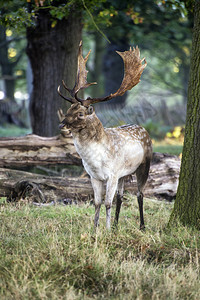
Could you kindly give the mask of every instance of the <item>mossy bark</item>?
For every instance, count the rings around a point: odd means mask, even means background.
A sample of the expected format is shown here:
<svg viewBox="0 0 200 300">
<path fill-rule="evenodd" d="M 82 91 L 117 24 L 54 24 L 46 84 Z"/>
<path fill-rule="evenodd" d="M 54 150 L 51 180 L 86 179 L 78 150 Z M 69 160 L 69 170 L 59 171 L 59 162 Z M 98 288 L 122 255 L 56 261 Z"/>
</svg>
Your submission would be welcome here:
<svg viewBox="0 0 200 300">
<path fill-rule="evenodd" d="M 185 136 L 185 140 L 183 150 L 183 156 L 181 165 L 181 169 L 177 194 L 173 212 L 170 221 L 171 224 L 174 220 L 178 220 L 185 225 L 189 225 L 194 226 L 200 229 L 200 1 L 196 0 L 194 10 L 194 23 L 192 47 L 190 75 L 188 91 L 188 99 L 187 114 Z"/>
</svg>

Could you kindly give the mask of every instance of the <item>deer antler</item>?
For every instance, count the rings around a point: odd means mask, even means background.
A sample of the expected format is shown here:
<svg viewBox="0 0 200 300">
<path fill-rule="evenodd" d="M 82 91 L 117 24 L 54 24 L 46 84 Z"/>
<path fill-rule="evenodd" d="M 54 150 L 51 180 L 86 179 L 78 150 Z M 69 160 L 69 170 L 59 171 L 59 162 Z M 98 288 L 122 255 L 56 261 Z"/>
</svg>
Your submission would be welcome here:
<svg viewBox="0 0 200 300">
<path fill-rule="evenodd" d="M 144 57 L 141 61 L 140 56 L 140 51 L 138 47 L 139 46 L 136 46 L 136 50 L 134 47 L 128 51 L 121 52 L 117 51 L 116 52 L 122 57 L 124 64 L 124 77 L 122 83 L 120 87 L 115 94 L 113 94 L 114 97 L 118 96 L 122 96 L 127 90 L 130 90 L 136 85 L 140 82 L 140 78 L 143 71 L 147 64 L 147 63 Z M 142 64 L 143 60 L 146 63 Z"/>
<path fill-rule="evenodd" d="M 85 100 L 78 98 L 77 93 L 82 89 L 84 89 L 90 86 L 90 85 L 97 84 L 96 82 L 92 83 L 88 83 L 87 80 L 87 75 L 88 71 L 86 69 L 86 63 L 90 54 L 91 50 L 88 53 L 85 58 L 82 55 L 82 41 L 80 41 L 79 48 L 78 58 L 77 77 L 75 84 L 73 88 L 74 89 L 69 89 L 64 82 L 65 81 L 62 81 L 64 88 L 68 91 L 72 98 L 69 98 L 62 95 L 60 91 L 60 85 L 58 88 L 58 92 L 61 97 L 68 101 L 72 103 L 76 103 L 78 101 L 82 103 L 83 104 Z"/>
<path fill-rule="evenodd" d="M 120 87 L 116 92 L 105 97 L 99 98 L 88 98 L 84 101 L 86 101 L 86 107 L 90 104 L 96 103 L 109 100 L 118 96 L 122 96 L 127 90 L 130 90 L 136 85 L 140 82 L 140 78 L 143 71 L 147 64 L 147 63 L 145 59 L 146 58 L 140 59 L 140 52 L 138 47 L 131 49 L 131 46 L 130 49 L 131 50 L 122 52 L 116 51 L 122 58 L 124 63 L 124 77 Z M 143 60 L 146 63 L 142 64 Z"/>
<path fill-rule="evenodd" d="M 91 85 L 97 83 L 87 83 L 87 75 L 88 71 L 86 69 L 86 63 L 88 59 L 90 52 L 90 50 L 85 58 L 83 58 L 82 53 L 82 40 L 79 45 L 78 66 L 77 75 L 77 79 L 73 91 L 67 88 L 63 81 L 63 85 L 68 91 L 72 97 L 72 99 L 63 96 L 60 92 L 60 86 L 58 87 L 58 91 L 61 96 L 66 100 L 70 101 L 71 103 L 75 103 L 76 101 L 81 102 L 82 105 L 87 107 L 92 104 L 109 100 L 118 96 L 122 96 L 127 90 L 131 90 L 134 86 L 138 84 L 142 73 L 147 64 L 145 58 L 140 59 L 140 52 L 138 47 L 131 49 L 127 51 L 122 52 L 116 51 L 122 58 L 124 63 L 124 77 L 121 84 L 120 88 L 116 92 L 105 97 L 99 98 L 91 98 L 89 97 L 85 100 L 78 98 L 77 93 L 82 89 L 86 88 Z M 144 64 L 142 64 L 143 62 L 144 60 Z"/>
</svg>

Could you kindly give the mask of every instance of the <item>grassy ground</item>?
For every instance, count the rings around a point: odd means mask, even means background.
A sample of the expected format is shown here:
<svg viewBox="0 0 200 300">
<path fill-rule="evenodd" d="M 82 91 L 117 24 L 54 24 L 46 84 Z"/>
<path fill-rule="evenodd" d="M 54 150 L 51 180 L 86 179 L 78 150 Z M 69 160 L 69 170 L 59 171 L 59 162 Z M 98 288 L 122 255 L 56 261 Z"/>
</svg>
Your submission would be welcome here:
<svg viewBox="0 0 200 300">
<path fill-rule="evenodd" d="M 172 208 L 172 204 L 145 199 L 144 210 L 145 208 L 146 232 L 138 230 L 139 224 L 138 209 L 135 197 L 128 196 L 122 208 L 118 232 L 105 232 L 105 208 L 102 206 L 100 225 L 96 235 L 93 230 L 93 223 L 94 207 L 89 205 L 75 206 L 34 207 L 28 204 L 11 204 L 1 203 L 0 208 L 0 293 L 0 299 L 127 299 L 199 299 L 200 290 L 199 279 L 199 271 L 200 247 L 199 232 L 180 226 L 176 228 L 166 228 Z"/>
<path fill-rule="evenodd" d="M 173 155 L 175 155 L 179 156 L 182 152 L 183 146 L 183 142 L 179 142 L 178 140 L 172 141 L 168 140 L 163 140 L 159 141 L 154 141 L 153 146 L 153 151 L 156 152 L 167 153 Z"/>
<path fill-rule="evenodd" d="M 153 150 L 154 152 L 167 153 L 172 155 L 176 155 L 179 156 L 182 152 L 182 150 L 183 146 L 178 144 L 176 145 L 172 145 L 161 143 L 157 143 L 155 144 L 157 145 L 153 146 Z"/>
</svg>

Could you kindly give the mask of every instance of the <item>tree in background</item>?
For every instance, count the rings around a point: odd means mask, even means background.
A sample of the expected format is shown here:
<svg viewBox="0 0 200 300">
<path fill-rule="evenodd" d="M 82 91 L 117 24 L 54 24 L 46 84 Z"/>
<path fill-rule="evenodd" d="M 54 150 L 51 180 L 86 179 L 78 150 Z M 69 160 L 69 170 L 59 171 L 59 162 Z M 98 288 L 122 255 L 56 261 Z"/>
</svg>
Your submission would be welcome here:
<svg viewBox="0 0 200 300">
<path fill-rule="evenodd" d="M 62 15 L 60 16 L 60 20 L 52 17 L 50 9 L 43 6 L 37 11 L 36 15 L 35 26 L 31 26 L 27 27 L 27 54 L 30 60 L 33 74 L 33 91 L 31 97 L 30 110 L 33 133 L 43 136 L 51 136 L 58 133 L 58 120 L 56 116 L 57 110 L 65 107 L 66 111 L 66 104 L 58 97 L 57 90 L 58 85 L 61 84 L 62 79 L 65 79 L 69 86 L 73 86 L 76 70 L 77 51 L 79 43 L 81 39 L 82 30 L 81 15 L 80 11 L 76 12 L 76 5 L 71 8 L 66 8 Z M 62 1 L 55 1 L 51 3 L 53 9 L 64 3 Z"/>
<path fill-rule="evenodd" d="M 122 79 L 122 67 L 120 59 L 113 50 L 117 49 L 123 51 L 128 49 L 130 45 L 139 45 L 140 49 L 152 58 L 148 62 L 148 68 L 143 77 L 143 83 L 146 77 L 155 85 L 160 85 L 163 90 L 167 90 L 171 93 L 181 95 L 185 102 L 188 79 L 190 50 L 191 42 L 192 19 L 189 13 L 186 14 L 186 10 L 183 4 L 178 2 L 174 6 L 174 1 L 168 1 L 136 0 L 134 3 L 127 0 L 121 1 L 117 0 L 107 0 L 95 13 L 95 21 L 103 30 L 110 42 L 105 44 L 105 50 L 101 48 L 105 56 L 99 55 L 104 58 L 102 63 L 105 80 L 105 94 L 109 93 L 117 89 Z M 106 106 L 125 104 L 126 95 L 122 98 L 116 99 L 105 104 Z M 149 70 L 154 64 L 156 68 Z M 94 36 L 99 35 L 95 30 Z M 99 82 L 95 77 L 92 80 Z M 99 44 L 100 37 L 96 40 Z M 93 75 L 97 75 L 98 71 Z M 150 76 L 146 76 L 147 72 Z M 91 28 L 88 29 L 92 32 Z M 152 64 L 152 61 L 156 62 Z"/>
<path fill-rule="evenodd" d="M 93 0 L 89 0 L 84 2 L 75 0 L 68 2 L 61 0 L 55 0 L 51 1 L 43 0 L 39 1 L 35 0 L 16 0 L 12 1 L 2 1 L 1 13 L 1 17 L 6 26 L 17 26 L 21 29 L 26 27 L 27 39 L 27 53 L 32 67 L 33 75 L 33 89 L 31 97 L 30 107 L 31 121 L 33 133 L 43 136 L 51 136 L 58 133 L 58 123 L 57 112 L 58 108 L 66 108 L 66 104 L 58 97 L 57 88 L 63 78 L 67 82 L 68 86 L 73 87 L 76 71 L 76 65 L 78 47 L 82 34 L 82 12 L 84 9 L 83 3 L 89 6 L 98 6 L 99 1 Z"/>
<path fill-rule="evenodd" d="M 15 81 L 16 80 L 15 71 L 17 65 L 22 57 L 23 54 L 25 49 L 23 47 L 22 49 L 18 54 L 15 49 L 16 48 L 9 48 L 9 45 L 16 42 L 21 40 L 23 38 L 21 37 L 12 36 L 12 32 L 10 30 L 6 35 L 6 28 L 1 25 L 0 26 L 0 62 L 2 78 L 4 79 L 5 85 L 5 96 L 11 100 L 12 101 L 14 101 Z"/>
<path fill-rule="evenodd" d="M 4 84 L 3 88 L 4 92 L 1 96 L 1 100 L 4 99 L 4 101 L 0 101 L 0 124 L 10 123 L 19 126 L 23 127 L 27 127 L 27 110 L 25 107 L 24 102 L 20 103 L 16 102 L 14 94 L 15 94 L 16 83 L 23 83 L 25 80 L 25 70 L 21 66 L 24 57 L 25 51 L 25 36 L 21 35 L 17 35 L 11 30 L 5 28 L 4 26 L 0 25 L 0 65 L 1 75 L 0 79 Z"/>
<path fill-rule="evenodd" d="M 157 85 L 158 81 L 160 82 L 162 87 L 176 94 L 182 95 L 183 101 L 187 102 L 187 89 L 190 59 L 190 52 L 192 31 L 193 17 L 190 12 L 187 11 L 184 5 L 181 1 L 155 1 L 147 0 L 143 2 L 139 0 L 134 7 L 135 11 L 139 14 L 143 21 L 141 22 L 140 26 L 135 27 L 135 33 L 132 39 L 137 43 L 141 43 L 143 48 L 147 50 L 150 54 L 152 59 L 156 59 L 160 61 L 157 65 L 157 69 L 153 69 L 151 76 L 153 75 L 153 83 Z M 177 73 L 179 73 L 179 80 L 177 80 Z"/>
<path fill-rule="evenodd" d="M 188 90 L 187 119 L 186 120 L 185 137 L 179 182 L 177 194 L 174 207 L 170 221 L 172 223 L 177 220 L 181 221 L 183 224 L 195 226 L 196 228 L 200 229 L 200 158 L 200 87 L 200 13 L 200 1 L 196 0 L 194 6 L 194 24 L 192 46 L 190 76 Z"/>
<path fill-rule="evenodd" d="M 99 78 L 102 78 L 98 71 L 104 64 L 105 86 L 105 94 L 109 93 L 117 89 L 123 76 L 122 65 L 121 59 L 113 50 L 127 50 L 129 44 L 134 45 L 138 44 L 142 50 L 146 49 L 152 59 L 159 54 L 165 51 L 166 55 L 171 54 L 171 46 L 166 42 L 171 40 L 171 44 L 175 45 L 178 37 L 179 30 L 182 26 L 184 31 L 187 26 L 180 20 L 180 12 L 170 6 L 164 5 L 160 5 L 160 1 L 144 0 L 137 0 L 133 3 L 127 0 L 109 0 L 105 1 L 89 0 L 73 0 L 69 2 L 59 0 L 47 1 L 27 0 L 28 10 L 24 6 L 26 0 L 19 0 L 9 1 L 1 0 L 4 5 L 4 13 L 2 14 L 7 25 L 26 27 L 28 43 L 27 52 L 31 62 L 34 78 L 33 92 L 31 98 L 31 114 L 33 133 L 41 135 L 50 136 L 57 133 L 58 121 L 56 112 L 59 107 L 66 107 L 65 103 L 57 96 L 56 88 L 63 78 L 71 88 L 73 86 L 76 70 L 76 64 L 78 44 L 81 38 L 82 24 L 89 20 L 92 25 L 92 31 L 90 26 L 89 30 L 94 32 L 94 28 L 98 26 L 103 30 L 112 43 L 107 45 L 106 50 L 106 54 L 102 62 L 104 43 L 102 43 L 102 34 L 95 29 L 96 43 L 96 50 L 94 74 L 94 81 L 100 83 Z M 160 63 L 160 72 L 154 76 L 150 75 L 156 83 L 165 82 L 165 89 L 170 89 L 173 85 L 173 90 L 177 92 L 177 85 L 171 84 L 177 81 L 167 79 L 166 67 L 171 68 L 170 63 Z M 181 62 L 176 60 L 177 69 L 187 60 L 183 58 Z M 119 99 L 118 103 L 124 106 L 125 98 Z M 167 36 L 165 43 L 165 47 L 162 46 L 162 37 Z M 92 88 L 96 94 L 100 95 L 97 87 Z M 177 29 L 176 22 L 181 23 Z M 181 33 L 182 39 L 186 38 Z M 113 104 L 117 103 L 116 98 Z M 82 17 L 86 13 L 86 18 Z M 148 80 L 151 77 L 147 75 Z M 155 56 L 155 48 L 157 51 Z"/>
</svg>

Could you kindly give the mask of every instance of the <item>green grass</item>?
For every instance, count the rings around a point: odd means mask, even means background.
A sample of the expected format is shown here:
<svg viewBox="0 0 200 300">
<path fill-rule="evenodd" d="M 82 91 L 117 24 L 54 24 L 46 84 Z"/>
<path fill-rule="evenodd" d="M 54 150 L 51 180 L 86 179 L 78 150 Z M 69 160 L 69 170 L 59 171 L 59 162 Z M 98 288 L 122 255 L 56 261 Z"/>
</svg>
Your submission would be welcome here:
<svg viewBox="0 0 200 300">
<path fill-rule="evenodd" d="M 153 146 L 153 150 L 154 152 L 167 153 L 173 155 L 178 155 L 178 156 L 182 153 L 183 147 L 183 142 L 178 141 L 174 140 L 173 140 L 170 142 L 169 142 L 165 140 L 160 140 L 162 141 L 154 141 Z"/>
<path fill-rule="evenodd" d="M 176 228 L 166 228 L 173 205 L 166 203 L 145 199 L 144 207 L 145 211 L 146 229 L 145 233 L 139 230 L 139 219 L 136 199 L 129 196 L 122 208 L 117 232 L 106 232 L 105 227 L 105 207 L 101 211 L 100 226 L 96 234 L 93 230 L 93 223 L 94 207 L 89 205 L 75 206 L 34 207 L 28 204 L 8 204 L 2 201 L 0 207 L 0 292 L 0 299 L 133 299 L 199 299 L 200 290 L 199 279 L 199 269 L 200 247 L 199 232 L 180 225 Z"/>
<path fill-rule="evenodd" d="M 4 127 L 0 126 L 0 137 L 5 137 L 20 136 L 25 135 L 31 133 L 31 129 L 25 128 L 21 128 L 15 125 L 7 124 L 6 123 Z"/>
</svg>

